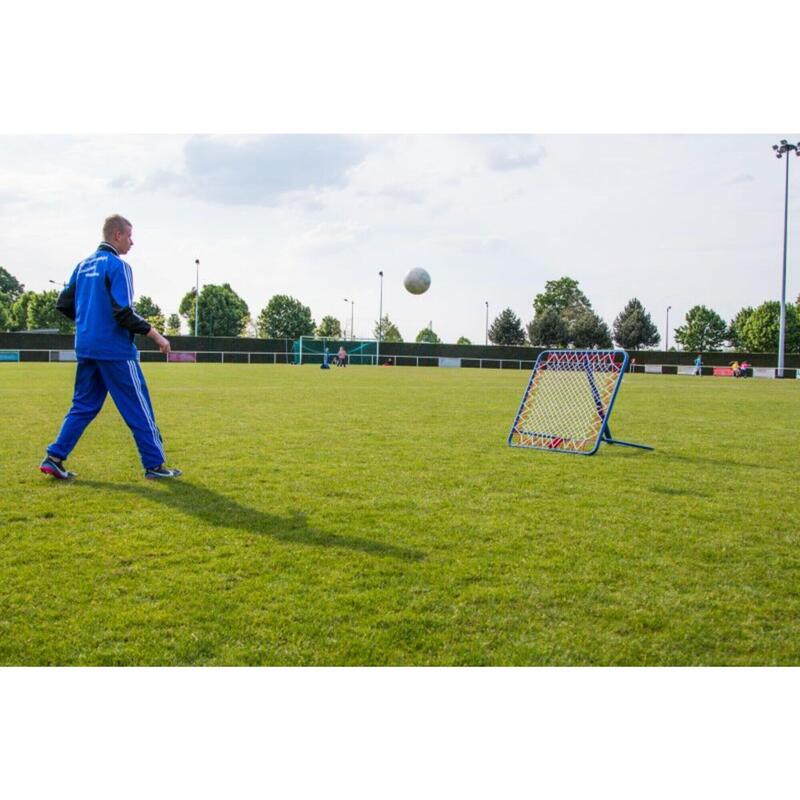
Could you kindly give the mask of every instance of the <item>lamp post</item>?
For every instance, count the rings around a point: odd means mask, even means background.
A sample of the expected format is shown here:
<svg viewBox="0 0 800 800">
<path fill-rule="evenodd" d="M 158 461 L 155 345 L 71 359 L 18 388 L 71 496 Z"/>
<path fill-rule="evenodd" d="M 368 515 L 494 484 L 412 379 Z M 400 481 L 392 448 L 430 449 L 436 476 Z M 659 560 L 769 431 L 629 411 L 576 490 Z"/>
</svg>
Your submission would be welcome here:
<svg viewBox="0 0 800 800">
<path fill-rule="evenodd" d="M 378 332 L 378 340 L 376 352 L 376 365 L 380 366 L 380 348 L 382 340 L 383 329 L 382 308 L 383 282 L 383 272 L 381 269 L 378 273 L 380 277 L 380 298 L 379 309 Z"/>
<path fill-rule="evenodd" d="M 666 316 L 665 339 L 665 352 L 667 352 L 669 348 L 669 312 L 672 306 L 668 305 L 666 309 Z"/>
<path fill-rule="evenodd" d="M 354 322 L 354 301 L 344 298 L 344 301 L 351 304 L 351 319 L 350 338 L 351 342 L 354 338 L 353 332 Z"/>
<path fill-rule="evenodd" d="M 199 259 L 195 259 L 196 271 L 196 281 L 195 324 L 195 337 L 199 336 L 198 335 L 199 307 Z"/>
<path fill-rule="evenodd" d="M 485 345 L 488 346 L 488 323 L 489 309 L 489 305 L 488 301 L 485 301 L 486 312 L 485 325 Z"/>
<path fill-rule="evenodd" d="M 782 378 L 784 371 L 785 327 L 786 266 L 787 258 L 788 218 L 789 152 L 794 151 L 796 156 L 800 156 L 800 143 L 792 144 L 784 139 L 778 144 L 771 146 L 778 160 L 786 153 L 785 190 L 784 225 L 782 280 L 780 310 L 780 323 L 778 353 L 777 376 Z"/>
</svg>

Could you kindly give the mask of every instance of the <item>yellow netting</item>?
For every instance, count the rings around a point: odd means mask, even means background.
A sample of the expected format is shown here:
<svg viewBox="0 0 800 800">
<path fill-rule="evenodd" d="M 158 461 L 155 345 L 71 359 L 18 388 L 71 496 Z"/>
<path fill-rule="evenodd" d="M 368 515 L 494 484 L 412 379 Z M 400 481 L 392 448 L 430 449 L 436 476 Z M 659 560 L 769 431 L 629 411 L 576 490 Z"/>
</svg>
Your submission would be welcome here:
<svg viewBox="0 0 800 800">
<path fill-rule="evenodd" d="M 624 354 L 619 351 L 549 351 L 537 364 L 509 439 L 509 444 L 525 447 L 576 452 L 590 452 L 596 447 L 624 362 Z"/>
</svg>

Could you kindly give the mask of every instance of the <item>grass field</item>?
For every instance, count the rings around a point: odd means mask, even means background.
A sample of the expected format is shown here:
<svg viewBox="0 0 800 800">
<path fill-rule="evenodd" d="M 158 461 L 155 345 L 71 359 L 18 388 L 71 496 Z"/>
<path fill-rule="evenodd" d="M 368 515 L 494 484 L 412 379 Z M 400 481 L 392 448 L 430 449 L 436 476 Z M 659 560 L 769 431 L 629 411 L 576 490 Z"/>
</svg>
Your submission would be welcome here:
<svg viewBox="0 0 800 800">
<path fill-rule="evenodd" d="M 180 482 L 145 482 L 132 439 L 110 400 L 68 461 L 80 477 L 68 484 L 48 479 L 36 470 L 46 444 L 54 438 L 70 400 L 75 365 L 4 364 L 0 366 L 0 466 L 0 663 L 94 665 L 593 665 L 800 664 L 800 382 L 627 375 L 611 422 L 618 438 L 656 445 L 655 453 L 605 446 L 592 458 L 507 448 L 505 440 L 528 375 L 514 371 L 352 367 L 324 372 L 315 367 L 143 364 L 171 463 L 186 471 Z"/>
</svg>

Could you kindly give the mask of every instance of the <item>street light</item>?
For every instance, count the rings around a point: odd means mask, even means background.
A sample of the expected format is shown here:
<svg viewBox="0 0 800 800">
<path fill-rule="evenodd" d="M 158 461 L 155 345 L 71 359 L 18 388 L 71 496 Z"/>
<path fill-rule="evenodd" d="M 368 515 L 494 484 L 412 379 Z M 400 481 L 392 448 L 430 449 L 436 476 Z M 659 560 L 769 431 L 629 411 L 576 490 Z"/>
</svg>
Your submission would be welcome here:
<svg viewBox="0 0 800 800">
<path fill-rule="evenodd" d="M 380 365 L 380 347 L 382 339 L 383 329 L 382 306 L 383 284 L 383 272 L 382 270 L 378 272 L 380 279 L 380 300 L 379 309 L 378 332 L 378 341 L 376 353 L 377 353 L 376 360 L 376 365 Z"/>
<path fill-rule="evenodd" d="M 351 342 L 354 338 L 353 334 L 354 318 L 354 301 L 344 298 L 344 302 L 351 304 L 351 320 L 350 337 Z"/>
<path fill-rule="evenodd" d="M 198 334 L 199 306 L 199 259 L 195 259 L 196 271 L 196 282 L 195 315 L 195 338 Z"/>
<path fill-rule="evenodd" d="M 55 285 L 60 286 L 65 289 L 68 285 L 68 283 L 64 282 L 57 281 L 50 279 L 49 278 L 48 282 Z"/>
<path fill-rule="evenodd" d="M 672 307 L 668 305 L 666 309 L 666 316 L 665 339 L 665 352 L 667 352 L 669 348 L 669 312 Z"/>
<path fill-rule="evenodd" d="M 489 305 L 488 301 L 485 301 L 486 310 L 485 331 L 485 345 L 488 346 L 488 323 L 489 309 Z"/>
<path fill-rule="evenodd" d="M 789 152 L 794 151 L 796 156 L 800 156 L 800 143 L 792 144 L 784 139 L 777 145 L 771 146 L 778 160 L 786 153 L 785 192 L 784 229 L 783 253 L 782 284 L 780 310 L 780 326 L 778 352 L 777 376 L 782 378 L 784 370 L 785 330 L 785 314 L 786 274 L 788 227 L 788 216 Z"/>
</svg>

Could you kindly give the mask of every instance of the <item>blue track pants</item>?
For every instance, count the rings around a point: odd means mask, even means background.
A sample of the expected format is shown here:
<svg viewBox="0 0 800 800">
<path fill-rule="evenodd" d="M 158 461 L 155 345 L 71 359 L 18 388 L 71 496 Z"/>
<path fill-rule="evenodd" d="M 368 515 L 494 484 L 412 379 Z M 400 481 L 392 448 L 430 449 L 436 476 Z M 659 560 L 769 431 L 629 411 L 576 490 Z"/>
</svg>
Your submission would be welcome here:
<svg viewBox="0 0 800 800">
<path fill-rule="evenodd" d="M 144 377 L 137 360 L 115 361 L 87 359 L 78 360 L 72 405 L 65 418 L 57 438 L 46 450 L 49 454 L 61 459 L 66 459 L 77 443 L 84 430 L 100 411 L 109 392 L 121 415 L 133 434 L 145 470 L 156 467 L 166 462 L 161 436 L 156 424 L 153 410 Z"/>
</svg>

